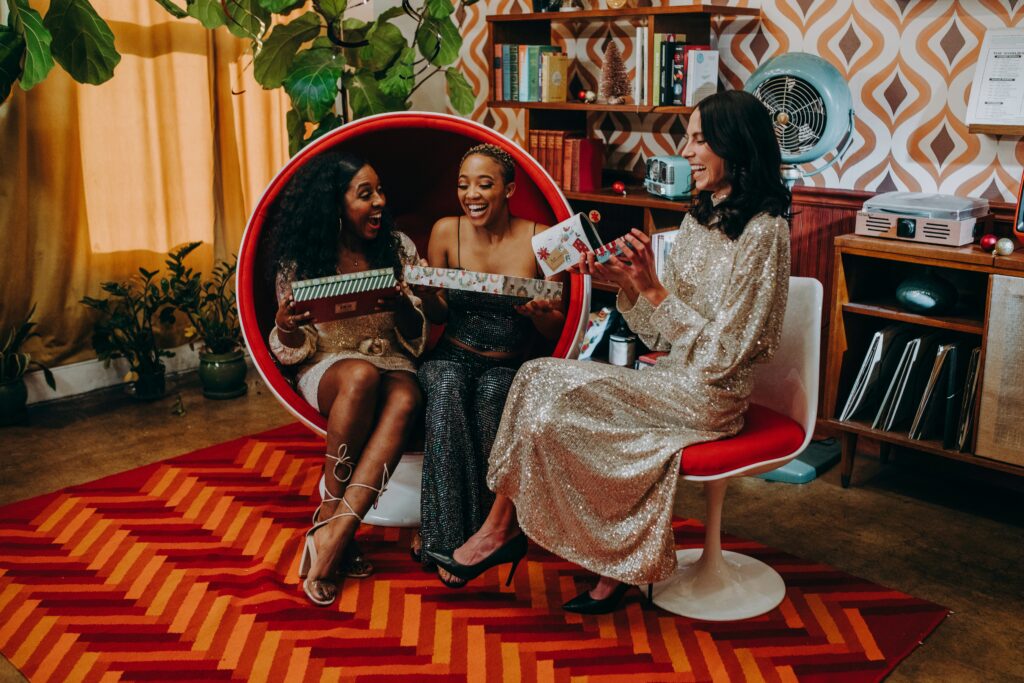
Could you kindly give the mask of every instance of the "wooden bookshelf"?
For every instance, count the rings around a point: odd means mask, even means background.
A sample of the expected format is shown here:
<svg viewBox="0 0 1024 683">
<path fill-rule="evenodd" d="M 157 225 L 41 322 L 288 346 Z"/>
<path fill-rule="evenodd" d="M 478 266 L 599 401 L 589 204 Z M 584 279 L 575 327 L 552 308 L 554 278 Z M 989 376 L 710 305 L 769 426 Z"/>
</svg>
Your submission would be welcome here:
<svg viewBox="0 0 1024 683">
<path fill-rule="evenodd" d="M 612 9 L 592 9 L 575 11 L 492 15 L 487 17 L 488 32 L 486 54 L 494 55 L 494 45 L 549 45 L 552 41 L 552 24 L 568 24 L 571 31 L 578 34 L 585 25 L 596 22 L 625 21 L 648 26 L 651 33 L 670 33 L 686 35 L 688 43 L 712 44 L 712 18 L 724 16 L 760 16 L 759 8 L 727 6 L 713 2 L 699 2 L 687 5 Z M 593 192 L 564 192 L 576 211 L 599 210 L 607 219 L 600 227 L 603 238 L 615 238 L 633 226 L 640 227 L 649 233 L 677 226 L 691 203 L 687 200 L 672 201 L 648 194 L 630 169 L 606 169 L 601 190 Z M 491 99 L 488 106 L 522 110 L 525 121 L 525 137 L 528 141 L 532 130 L 582 131 L 593 137 L 592 122 L 594 113 L 668 114 L 686 116 L 692 113 L 693 107 L 628 103 L 616 105 L 570 101 L 562 102 L 524 102 Z M 628 186 L 625 194 L 612 192 L 610 185 L 616 180 L 624 180 Z M 652 93 L 656 76 L 649 68 L 646 93 Z M 654 46 L 648 45 L 644 57 L 648 65 L 653 64 Z M 494 69 L 489 69 L 489 93 L 496 93 Z"/>
<path fill-rule="evenodd" d="M 977 438 L 990 318 L 1002 312 L 991 310 L 991 277 L 997 275 L 1024 277 L 1024 253 L 999 258 L 975 245 L 956 248 L 854 235 L 844 235 L 835 238 L 832 298 L 824 381 L 822 425 L 839 432 L 842 450 L 841 481 L 844 488 L 850 485 L 858 438 L 870 438 L 888 446 L 907 448 L 1004 472 L 1024 475 L 1024 465 L 976 454 Z M 917 440 L 909 438 L 906 432 L 871 429 L 871 419 L 838 420 L 838 415 L 851 389 L 873 333 L 886 325 L 890 320 L 926 329 L 943 331 L 981 348 L 971 433 L 964 452 L 944 448 L 941 440 Z M 902 278 L 927 267 L 957 286 L 960 300 L 952 312 L 941 316 L 929 316 L 909 312 L 899 306 L 894 295 L 896 285 Z"/>
</svg>

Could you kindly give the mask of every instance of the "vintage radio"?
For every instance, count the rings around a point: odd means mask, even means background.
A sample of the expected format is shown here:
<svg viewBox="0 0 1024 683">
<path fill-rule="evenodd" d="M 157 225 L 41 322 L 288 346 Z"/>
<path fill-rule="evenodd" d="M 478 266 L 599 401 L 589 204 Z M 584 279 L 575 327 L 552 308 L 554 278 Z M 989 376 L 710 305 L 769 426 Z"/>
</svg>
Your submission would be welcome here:
<svg viewBox="0 0 1024 683">
<path fill-rule="evenodd" d="M 951 246 L 960 246 L 974 242 L 978 219 L 989 214 L 989 204 L 987 199 L 962 197 L 939 194 L 903 192 L 890 192 L 877 195 L 864 203 L 863 210 L 858 212 L 855 229 L 855 234 L 895 239 L 899 239 Z"/>
<path fill-rule="evenodd" d="M 647 192 L 657 196 L 669 199 L 680 199 L 689 195 L 691 187 L 691 171 L 689 162 L 681 156 L 655 156 L 649 158 L 646 163 L 646 176 L 644 182 L 644 186 Z"/>
</svg>

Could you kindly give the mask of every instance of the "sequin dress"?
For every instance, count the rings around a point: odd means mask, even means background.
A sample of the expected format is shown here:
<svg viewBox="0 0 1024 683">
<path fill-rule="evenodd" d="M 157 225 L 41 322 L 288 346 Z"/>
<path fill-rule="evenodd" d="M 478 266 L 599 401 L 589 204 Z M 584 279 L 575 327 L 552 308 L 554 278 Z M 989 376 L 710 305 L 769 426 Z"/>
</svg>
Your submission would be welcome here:
<svg viewBox="0 0 1024 683">
<path fill-rule="evenodd" d="M 653 369 L 640 371 L 598 363 L 546 358 L 524 363 L 512 385 L 489 461 L 488 486 L 514 500 L 521 528 L 537 544 L 595 573 L 635 585 L 661 580 L 672 574 L 676 564 L 670 525 L 681 455 L 685 446 L 731 436 L 741 429 L 751 390 L 754 363 L 767 361 L 778 346 L 788 290 L 790 255 L 788 223 L 783 219 L 760 214 L 752 218 L 736 241 L 686 216 L 670 253 L 663 283 L 670 295 L 656 308 L 641 296 L 632 308 L 620 293 L 617 305 L 631 328 L 652 348 L 670 351 Z"/>
<path fill-rule="evenodd" d="M 412 358 L 422 355 L 427 338 L 426 329 L 427 324 L 418 297 L 410 296 L 422 319 L 420 334 L 416 339 L 405 339 L 396 326 L 394 313 L 386 312 L 307 325 L 300 328 L 306 337 L 302 346 L 295 348 L 287 346 L 280 341 L 276 327 L 270 333 L 269 346 L 274 355 L 284 365 L 301 365 L 296 376 L 296 390 L 307 402 L 318 409 L 318 386 L 324 374 L 338 360 L 351 358 L 364 359 L 384 371 L 399 370 L 417 372 Z M 289 295 L 294 277 L 294 267 L 281 269 L 276 278 L 277 301 L 281 301 Z M 410 238 L 399 232 L 402 264 L 417 265 L 419 260 L 415 246 Z"/>
</svg>

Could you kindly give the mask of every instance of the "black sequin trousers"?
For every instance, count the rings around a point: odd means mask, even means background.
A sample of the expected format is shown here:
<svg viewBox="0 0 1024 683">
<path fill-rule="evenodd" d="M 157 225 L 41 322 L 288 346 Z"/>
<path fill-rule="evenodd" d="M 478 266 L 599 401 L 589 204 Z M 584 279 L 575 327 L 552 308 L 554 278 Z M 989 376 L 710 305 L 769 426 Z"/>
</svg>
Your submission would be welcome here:
<svg viewBox="0 0 1024 683">
<path fill-rule="evenodd" d="M 419 369 L 418 376 L 426 398 L 425 417 L 425 441 L 421 503 L 421 535 L 424 549 L 440 552 L 449 552 L 459 546 L 481 526 L 494 501 L 494 495 L 486 485 L 488 459 L 498 428 L 507 396 L 520 361 L 491 359 L 467 351 L 442 340 Z"/>
</svg>

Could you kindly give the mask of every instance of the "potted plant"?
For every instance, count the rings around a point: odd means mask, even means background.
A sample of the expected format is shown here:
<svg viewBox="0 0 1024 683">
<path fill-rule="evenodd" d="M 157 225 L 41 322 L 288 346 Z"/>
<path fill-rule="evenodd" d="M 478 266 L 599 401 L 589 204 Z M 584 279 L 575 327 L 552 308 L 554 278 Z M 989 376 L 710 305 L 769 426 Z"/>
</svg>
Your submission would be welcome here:
<svg viewBox="0 0 1024 683">
<path fill-rule="evenodd" d="M 24 374 L 30 366 L 35 365 L 43 371 L 46 383 L 55 390 L 55 380 L 53 374 L 47 367 L 31 358 L 30 354 L 20 351 L 22 345 L 30 338 L 40 336 L 32 330 L 36 324 L 31 319 L 35 311 L 34 304 L 27 315 L 20 321 L 0 336 L 0 426 L 23 424 L 27 419 L 27 390 L 24 379 Z"/>
<path fill-rule="evenodd" d="M 139 272 L 127 281 L 119 282 L 110 281 L 101 283 L 101 289 L 110 295 L 106 298 L 85 297 L 79 302 L 102 313 L 93 328 L 92 345 L 98 356 L 107 366 L 112 359 L 124 357 L 131 368 L 123 379 L 131 385 L 133 397 L 142 400 L 157 400 L 165 395 L 165 367 L 160 359 L 174 356 L 173 352 L 161 347 L 154 331 L 155 318 L 160 325 L 168 325 L 173 322 L 173 310 L 167 285 L 158 286 L 153 280 L 159 272 L 139 268 Z"/>
<path fill-rule="evenodd" d="M 185 265 L 183 260 L 202 243 L 192 242 L 172 250 L 166 262 L 169 271 L 168 290 L 175 309 L 187 317 L 189 325 L 184 332 L 192 348 L 196 341 L 201 342 L 199 375 L 205 397 L 216 399 L 235 398 L 246 393 L 246 362 L 241 349 L 242 341 L 235 296 L 234 277 L 237 267 L 237 258 L 229 262 L 220 260 L 215 263 L 210 279 L 202 280 L 202 274 Z"/>
</svg>

